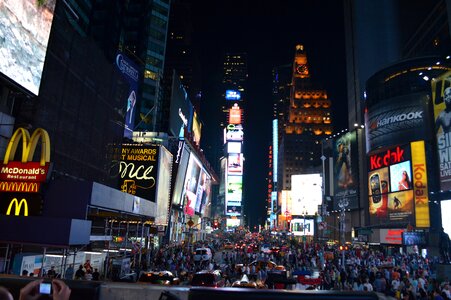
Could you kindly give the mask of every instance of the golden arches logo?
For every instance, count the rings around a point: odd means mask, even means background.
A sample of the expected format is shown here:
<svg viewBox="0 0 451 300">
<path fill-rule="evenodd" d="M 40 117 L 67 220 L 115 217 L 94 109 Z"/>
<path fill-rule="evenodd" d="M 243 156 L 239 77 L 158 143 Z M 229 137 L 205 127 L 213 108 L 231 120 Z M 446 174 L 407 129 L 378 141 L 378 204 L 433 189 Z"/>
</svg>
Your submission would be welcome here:
<svg viewBox="0 0 451 300">
<path fill-rule="evenodd" d="M 6 215 L 10 215 L 11 213 L 12 206 L 15 205 L 15 209 L 14 214 L 15 216 L 19 216 L 22 206 L 23 204 L 24 208 L 24 212 L 23 216 L 28 216 L 28 205 L 26 199 L 24 199 L 20 200 L 20 202 L 16 199 L 18 198 L 13 198 L 13 199 L 10 203 L 7 209 Z"/>
<path fill-rule="evenodd" d="M 19 143 L 22 139 L 22 155 L 21 162 L 24 163 L 32 161 L 39 140 L 41 140 L 41 150 L 40 165 L 45 167 L 45 164 L 50 162 L 50 139 L 47 131 L 41 128 L 36 129 L 31 136 L 28 130 L 24 128 L 18 128 L 14 133 L 9 142 L 7 148 L 3 163 L 6 165 L 9 161 L 13 161 Z"/>
</svg>

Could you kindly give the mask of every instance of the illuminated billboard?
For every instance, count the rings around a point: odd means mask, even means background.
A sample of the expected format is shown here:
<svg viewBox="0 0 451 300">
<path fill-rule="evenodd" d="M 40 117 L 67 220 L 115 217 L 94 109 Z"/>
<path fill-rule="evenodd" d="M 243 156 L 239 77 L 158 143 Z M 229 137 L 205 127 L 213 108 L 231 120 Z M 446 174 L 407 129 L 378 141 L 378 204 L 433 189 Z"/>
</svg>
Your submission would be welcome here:
<svg viewBox="0 0 451 300">
<path fill-rule="evenodd" d="M 208 203 L 210 199 L 211 193 L 211 176 L 204 170 L 202 170 L 197 189 L 196 195 L 196 199 L 195 212 L 198 213 L 202 213 L 205 209 L 205 207 Z"/>
<path fill-rule="evenodd" d="M 293 218 L 290 223 L 290 230 L 293 234 L 295 236 L 313 236 L 314 234 L 314 221 L 313 219 Z"/>
<path fill-rule="evenodd" d="M 227 185 L 226 202 L 233 201 L 239 201 L 239 203 L 242 199 L 242 176 L 227 176 Z"/>
<path fill-rule="evenodd" d="M 184 137 L 184 130 L 185 126 L 189 131 L 192 125 L 191 124 L 192 120 L 193 108 L 186 91 L 177 73 L 174 70 L 172 78 L 171 99 L 170 104 L 169 125 L 169 129 L 173 136 L 178 137 Z"/>
<path fill-rule="evenodd" d="M 243 141 L 243 137 L 244 133 L 243 134 L 243 129 L 242 125 L 238 124 L 240 125 L 229 124 L 226 129 L 226 136 L 225 140 L 228 141 Z"/>
<path fill-rule="evenodd" d="M 185 178 L 184 186 L 182 194 L 182 205 L 184 209 L 185 214 L 192 216 L 194 215 L 197 198 L 197 190 L 199 182 L 201 175 L 201 164 L 194 154 L 191 153 L 189 161 Z"/>
<path fill-rule="evenodd" d="M 429 213 L 426 160 L 425 155 L 424 141 L 417 141 L 409 144 L 377 152 L 369 156 L 368 188 L 370 221 L 372 225 L 392 223 L 409 224 L 414 224 L 418 227 L 429 227 Z"/>
<path fill-rule="evenodd" d="M 273 182 L 277 184 L 278 178 L 277 180 L 278 174 L 278 120 L 274 119 L 272 123 L 273 128 L 272 126 L 273 152 Z"/>
<path fill-rule="evenodd" d="M 451 200 L 445 200 L 447 201 L 442 201 L 440 202 L 441 210 L 441 215 L 442 225 L 444 232 L 451 236 L 451 219 L 449 216 L 449 214 L 451 210 Z"/>
<path fill-rule="evenodd" d="M 127 193 L 155 202 L 155 197 L 158 168 L 159 146 L 152 146 L 132 144 L 123 144 L 121 151 L 121 160 L 119 164 L 119 180 L 118 185 L 121 191 Z"/>
<path fill-rule="evenodd" d="M 292 175 L 291 180 L 292 184 L 291 193 L 291 215 L 315 215 L 318 211 L 318 205 L 322 205 L 322 178 L 320 174 L 305 174 L 301 175 Z"/>
<path fill-rule="evenodd" d="M 41 79 L 54 12 L 55 5 L 56 1 L 11 0 L 2 0 L 0 3 L 0 47 L 1 51 L 0 72 L 34 94 L 38 96 Z"/>
<path fill-rule="evenodd" d="M 157 194 L 156 198 L 157 200 L 157 209 L 155 217 L 155 225 L 168 225 L 169 209 L 169 201 L 171 185 L 172 163 L 172 154 L 164 147 L 160 146 L 160 156 L 158 168 Z"/>
<path fill-rule="evenodd" d="M 434 80 L 431 80 L 432 88 L 432 102 L 434 106 L 435 129 L 438 153 L 438 160 L 440 172 L 440 189 L 444 191 L 451 190 L 451 128 L 449 125 L 449 118 L 451 106 L 451 72 L 447 72 Z"/>
<path fill-rule="evenodd" d="M 178 164 L 177 171 L 174 188 L 172 196 L 172 203 L 177 206 L 182 206 L 184 202 L 181 202 L 181 199 L 184 187 L 186 173 L 188 165 L 190 153 L 188 148 L 185 144 L 181 144 L 179 148 L 179 152 L 176 157 L 175 163 Z"/>
<path fill-rule="evenodd" d="M 226 90 L 225 99 L 228 100 L 234 100 L 236 101 L 241 100 L 241 93 L 239 91 L 235 90 Z"/>
<path fill-rule="evenodd" d="M 237 153 L 242 153 L 242 143 L 240 142 L 228 142 L 227 145 L 227 153 L 231 154 L 232 153 L 239 154 Z"/>
<path fill-rule="evenodd" d="M 242 122 L 242 108 L 241 110 L 237 103 L 235 103 L 229 110 L 229 124 L 235 124 L 233 125 L 241 124 Z"/>
<path fill-rule="evenodd" d="M 228 155 L 228 167 L 227 169 L 228 175 L 241 175 L 243 174 L 243 170 L 242 161 L 243 161 L 241 153 L 232 153 Z"/>
<path fill-rule="evenodd" d="M 192 127 L 192 131 L 195 144 L 198 145 L 200 144 L 202 127 L 202 124 L 199 117 L 198 118 L 198 114 L 194 111 L 193 116 Z"/>
<path fill-rule="evenodd" d="M 428 103 L 430 102 L 428 93 L 419 93 L 395 97 L 378 101 L 368 101 L 365 114 L 367 153 L 378 148 L 393 145 L 410 142 L 413 138 L 418 139 L 427 139 L 429 136 L 429 112 Z"/>
<path fill-rule="evenodd" d="M 353 132 L 349 132 L 335 139 L 333 145 L 333 151 L 334 171 L 333 175 L 334 185 L 334 208 L 335 210 L 339 209 L 338 204 L 343 197 L 347 198 L 349 202 L 348 209 L 354 209 L 358 208 L 358 196 L 357 198 L 358 190 L 358 156 L 357 135 L 357 131 Z"/>
</svg>

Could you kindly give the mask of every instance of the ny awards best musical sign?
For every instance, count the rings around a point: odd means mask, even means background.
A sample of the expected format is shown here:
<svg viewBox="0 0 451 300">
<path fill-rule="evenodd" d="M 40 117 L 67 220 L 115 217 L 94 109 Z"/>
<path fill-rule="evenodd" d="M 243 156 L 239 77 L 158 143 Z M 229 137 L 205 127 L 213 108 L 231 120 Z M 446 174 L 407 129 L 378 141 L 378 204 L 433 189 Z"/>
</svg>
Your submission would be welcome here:
<svg viewBox="0 0 451 300">
<path fill-rule="evenodd" d="M 18 128 L 14 133 L 9 142 L 6 151 L 0 170 L 0 214 L 15 216 L 19 216 L 40 215 L 42 211 L 42 196 L 40 192 L 42 184 L 48 180 L 50 165 L 50 140 L 47 131 L 41 128 L 36 129 L 31 135 L 27 129 L 22 128 Z M 34 155 L 40 141 L 40 157 L 39 161 L 33 161 Z M 19 146 L 21 146 L 21 151 L 16 155 Z"/>
</svg>

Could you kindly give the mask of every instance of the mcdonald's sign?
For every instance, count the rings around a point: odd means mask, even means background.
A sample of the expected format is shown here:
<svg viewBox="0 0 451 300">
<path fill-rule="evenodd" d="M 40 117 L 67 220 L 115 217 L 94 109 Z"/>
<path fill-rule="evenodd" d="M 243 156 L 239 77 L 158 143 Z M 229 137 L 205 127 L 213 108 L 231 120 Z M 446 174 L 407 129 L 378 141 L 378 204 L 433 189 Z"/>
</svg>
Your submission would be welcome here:
<svg viewBox="0 0 451 300">
<path fill-rule="evenodd" d="M 7 209 L 6 214 L 7 215 L 11 215 L 11 211 L 14 205 L 14 215 L 19 217 L 21 210 L 23 204 L 24 208 L 23 216 L 28 216 L 28 204 L 26 200 L 24 198 L 20 200 L 20 203 L 17 198 L 13 198 L 10 203 Z"/>
<path fill-rule="evenodd" d="M 48 181 L 47 180 L 50 163 L 50 140 L 47 131 L 41 128 L 36 129 L 31 136 L 28 130 L 24 128 L 18 128 L 14 133 L 8 144 L 2 165 L 0 171 L 0 181 L 16 182 L 4 188 L 10 191 L 23 191 L 34 192 L 34 186 L 20 186 L 20 182 L 35 182 L 39 183 Z M 36 162 L 32 161 L 39 141 L 41 141 L 40 161 Z M 21 140 L 22 150 L 20 161 L 14 161 L 15 155 Z M 0 190 L 3 191 L 3 190 L 0 185 Z M 39 184 L 37 188 L 39 191 Z"/>
<path fill-rule="evenodd" d="M 18 192 L 35 193 L 39 192 L 39 183 L 37 182 L 16 182 L 0 181 L 0 192 Z"/>
</svg>

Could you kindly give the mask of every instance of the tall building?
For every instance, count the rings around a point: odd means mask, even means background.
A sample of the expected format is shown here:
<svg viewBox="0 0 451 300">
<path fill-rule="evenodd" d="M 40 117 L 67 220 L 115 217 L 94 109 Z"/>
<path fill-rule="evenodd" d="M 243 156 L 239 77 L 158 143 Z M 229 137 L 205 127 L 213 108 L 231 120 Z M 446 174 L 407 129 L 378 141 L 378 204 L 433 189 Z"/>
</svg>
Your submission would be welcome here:
<svg viewBox="0 0 451 300">
<path fill-rule="evenodd" d="M 223 140 L 224 150 L 224 157 L 226 157 L 225 170 L 225 195 L 219 194 L 218 198 L 223 199 L 225 208 L 224 213 L 227 227 L 232 227 L 242 225 L 243 211 L 243 188 L 244 160 L 243 150 L 244 144 L 244 118 L 246 95 L 247 67 L 247 58 L 245 53 L 227 53 L 224 58 L 223 65 L 223 78 L 222 82 L 223 90 L 222 108 L 223 116 L 220 124 L 224 134 Z"/>
<path fill-rule="evenodd" d="M 289 105 L 282 105 L 283 113 L 283 119 L 279 125 L 282 131 L 279 143 L 278 184 L 278 190 L 291 190 L 291 175 L 304 174 L 320 172 L 321 168 L 321 146 L 319 142 L 322 138 L 332 133 L 331 103 L 325 90 L 315 88 L 311 81 L 307 56 L 306 52 L 303 45 L 297 45 L 295 53 L 294 61 L 292 65 L 290 99 Z"/>
</svg>

